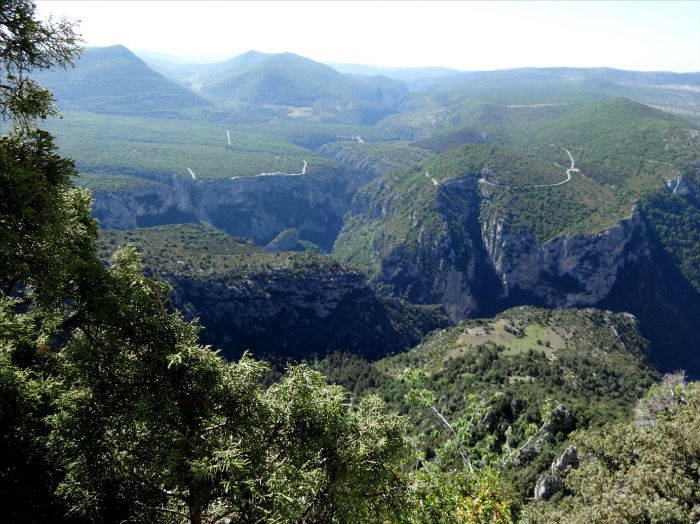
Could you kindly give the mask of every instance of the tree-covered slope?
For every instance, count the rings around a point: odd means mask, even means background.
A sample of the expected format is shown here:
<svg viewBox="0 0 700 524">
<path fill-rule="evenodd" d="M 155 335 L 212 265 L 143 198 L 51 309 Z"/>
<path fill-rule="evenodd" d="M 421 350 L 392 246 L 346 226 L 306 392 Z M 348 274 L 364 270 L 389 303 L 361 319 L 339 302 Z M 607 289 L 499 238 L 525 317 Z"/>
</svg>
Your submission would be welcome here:
<svg viewBox="0 0 700 524">
<path fill-rule="evenodd" d="M 697 73 L 677 74 L 679 73 L 625 71 L 603 68 L 524 68 L 508 70 L 469 72 L 437 80 L 430 86 L 406 98 L 397 114 L 386 117 L 378 125 L 401 131 L 404 138 L 420 138 L 440 132 L 449 132 L 473 122 L 474 107 L 483 104 L 496 108 L 534 112 L 557 112 L 568 105 L 586 101 L 599 101 L 617 97 L 623 97 L 676 114 L 696 125 L 700 122 L 699 83 Z"/>
<path fill-rule="evenodd" d="M 655 384 L 636 407 L 634 420 L 610 425 L 595 431 L 581 433 L 575 440 L 580 463 L 559 473 L 564 495 L 526 507 L 521 521 L 527 523 L 551 522 L 574 523 L 603 522 L 643 522 L 658 523 L 695 521 L 700 515 L 697 486 L 700 481 L 697 462 L 700 457 L 696 443 L 700 409 L 700 390 L 698 383 L 686 383 L 680 374 L 665 376 L 661 384 Z"/>
<path fill-rule="evenodd" d="M 414 142 L 418 146 L 442 153 L 452 144 L 481 142 L 495 143 L 520 154 L 550 164 L 554 161 L 564 173 L 574 159 L 579 172 L 573 172 L 571 183 L 556 188 L 523 187 L 550 183 L 546 180 L 529 182 L 500 181 L 501 185 L 518 186 L 518 191 L 508 191 L 492 186 L 486 188 L 493 199 L 490 209 L 500 215 L 512 213 L 516 226 L 530 229 L 541 242 L 559 235 L 604 230 L 630 214 L 634 202 L 647 192 L 659 190 L 688 170 L 698 157 L 699 130 L 685 121 L 662 111 L 625 99 L 611 99 L 606 101 L 570 104 L 553 112 L 550 108 L 508 108 L 479 104 L 471 108 L 469 118 L 473 120 L 464 129 Z"/>
<path fill-rule="evenodd" d="M 326 159 L 288 141 L 263 131 L 243 129 L 219 123 L 170 118 L 143 117 L 134 115 L 98 115 L 88 112 L 69 112 L 63 120 L 50 123 L 47 127 L 56 135 L 58 143 L 76 162 L 78 169 L 82 172 L 135 176 L 139 178 L 168 179 L 173 176 L 192 178 L 188 166 L 199 180 L 256 175 L 262 172 L 300 172 L 305 158 L 313 167 L 313 156 L 324 166 L 332 165 Z"/>
<path fill-rule="evenodd" d="M 698 330 L 697 279 L 692 269 L 696 257 L 698 212 L 697 167 L 699 130 L 680 118 L 623 98 L 570 106 L 569 110 L 529 122 L 520 109 L 502 111 L 491 120 L 482 112 L 478 117 L 491 126 L 485 135 L 466 130 L 447 136 L 457 141 L 490 138 L 501 146 L 469 143 L 441 153 L 410 168 L 393 171 L 358 190 L 334 248 L 334 256 L 363 269 L 377 285 L 419 303 L 442 303 L 454 321 L 477 314 L 490 314 L 516 303 L 563 307 L 600 305 L 617 311 L 631 311 L 641 319 L 643 333 L 652 341 L 655 362 L 668 372 L 681 367 L 696 377 L 698 360 L 695 349 Z M 413 143 L 440 152 L 441 136 Z"/>
<path fill-rule="evenodd" d="M 318 149 L 318 152 L 326 156 L 357 170 L 370 173 L 375 177 L 403 167 L 409 167 L 428 157 L 432 154 L 423 148 L 416 147 L 404 141 L 384 141 L 366 142 L 359 137 L 352 141 L 342 140 L 327 143 Z"/>
<path fill-rule="evenodd" d="M 187 89 L 174 83 L 147 67 L 144 62 L 123 46 L 116 45 L 109 47 L 88 48 L 74 69 L 41 72 L 36 75 L 39 82 L 50 88 L 61 107 L 101 113 L 162 116 L 167 117 L 180 116 L 188 110 L 210 107 L 210 103 L 203 98 Z"/>
<path fill-rule="evenodd" d="M 209 63 L 189 63 L 178 60 L 174 57 L 164 58 L 152 53 L 141 51 L 136 52 L 146 63 L 149 67 L 170 79 L 198 93 L 206 86 L 263 62 L 269 58 L 269 54 L 252 50 L 224 61 Z"/>
<path fill-rule="evenodd" d="M 224 72 L 217 78 L 212 78 L 202 88 L 202 93 L 233 107 L 239 104 L 273 108 L 278 105 L 280 110 L 286 108 L 280 116 L 309 117 L 314 120 L 365 123 L 372 124 L 392 112 L 405 93 L 405 86 L 401 82 L 382 77 L 354 78 L 343 75 L 330 67 L 291 53 L 270 55 L 251 63 L 250 67 L 233 68 L 227 76 Z"/>
<path fill-rule="evenodd" d="M 629 190 L 656 187 L 662 183 L 664 175 L 667 179 L 677 175 L 694 161 L 698 160 L 697 146 L 700 135 L 698 128 L 678 117 L 643 104 L 622 98 L 614 98 L 605 101 L 574 106 L 560 116 L 546 123 L 531 127 L 526 134 L 514 138 L 512 147 L 540 156 L 545 156 L 551 142 L 565 145 L 573 154 L 583 173 L 602 184 L 627 185 Z"/>
</svg>

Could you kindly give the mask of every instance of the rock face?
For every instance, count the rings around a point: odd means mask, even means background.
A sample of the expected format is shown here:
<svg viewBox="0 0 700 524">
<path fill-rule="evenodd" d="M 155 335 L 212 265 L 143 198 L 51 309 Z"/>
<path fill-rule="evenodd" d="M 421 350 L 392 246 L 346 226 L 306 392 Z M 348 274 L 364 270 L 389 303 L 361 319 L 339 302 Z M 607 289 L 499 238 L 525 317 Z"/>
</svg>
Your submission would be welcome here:
<svg viewBox="0 0 700 524">
<path fill-rule="evenodd" d="M 164 183 L 157 185 L 142 186 L 122 191 L 98 191 L 94 193 L 93 214 L 100 222 L 101 228 L 128 229 L 188 221 L 197 221 L 197 212 L 192 199 L 192 190 L 194 186 L 182 177 L 167 176 Z"/>
<path fill-rule="evenodd" d="M 531 233 L 522 231 L 515 233 L 509 230 L 504 219 L 495 219 L 483 225 L 482 235 L 490 261 L 502 284 L 501 294 L 504 298 L 515 293 L 527 293 L 546 306 L 562 308 L 591 306 L 605 298 L 614 286 L 620 269 L 629 264 L 633 264 L 650 255 L 645 229 L 636 206 L 631 217 L 600 233 L 588 235 L 560 236 L 542 244 L 537 242 Z"/>
<path fill-rule="evenodd" d="M 259 355 L 273 355 L 291 358 L 306 358 L 336 350 L 356 351 L 368 358 L 374 358 L 415 345 L 427 332 L 447 325 L 447 319 L 436 309 L 409 305 L 396 300 L 382 300 L 367 286 L 364 274 L 338 266 L 314 271 L 300 271 L 292 269 L 260 269 L 242 277 L 202 280 L 189 275 L 171 275 L 166 278 L 174 285 L 173 302 L 189 318 L 200 317 L 206 329 L 202 332 L 202 341 L 223 348 L 226 357 L 237 358 L 245 349 Z"/>
<path fill-rule="evenodd" d="M 511 231 L 504 217 L 481 223 L 479 219 L 480 195 L 473 177 L 447 181 L 437 188 L 435 207 L 441 219 L 441 226 L 422 233 L 417 248 L 400 244 L 382 258 L 379 280 L 393 286 L 397 294 L 406 294 L 410 300 L 421 303 L 440 303 L 454 322 L 476 315 L 489 315 L 513 305 L 526 304 L 560 308 L 593 306 L 606 298 L 615 284 L 622 268 L 650 258 L 646 228 L 636 207 L 630 217 L 603 232 L 589 235 L 561 236 L 540 244 L 529 231 Z M 365 203 L 366 212 L 372 213 L 371 203 Z M 359 195 L 353 205 L 361 205 Z M 415 227 L 421 227 L 418 218 Z"/>
<path fill-rule="evenodd" d="M 250 238 L 260 245 L 265 245 L 286 229 L 296 229 L 300 237 L 329 250 L 342 225 L 343 216 L 348 208 L 354 189 L 365 180 L 367 175 L 351 175 L 344 172 L 300 176 L 268 176 L 246 177 L 236 179 L 194 180 L 179 176 L 167 177 L 161 185 L 140 187 L 126 191 L 94 193 L 93 213 L 103 228 L 126 229 L 203 220 L 233 235 Z"/>
<path fill-rule="evenodd" d="M 699 187 L 696 181 L 694 184 L 692 176 L 683 176 L 683 175 L 667 181 L 666 184 L 668 188 L 672 193 L 677 194 L 696 204 L 700 202 L 700 185 Z M 697 169 L 700 162 L 695 162 L 692 167 Z"/>
<path fill-rule="evenodd" d="M 451 180 L 438 187 L 436 196 L 438 213 L 441 218 L 441 227 L 420 231 L 418 249 L 408 252 L 403 245 L 396 246 L 382 261 L 380 280 L 393 286 L 398 294 L 407 294 L 409 298 L 417 302 L 442 304 L 450 318 L 456 322 L 485 309 L 483 301 L 488 299 L 487 289 L 496 283 L 490 270 L 478 228 L 478 199 L 476 183 L 473 179 Z M 416 227 L 421 227 L 420 221 L 416 219 Z"/>
<path fill-rule="evenodd" d="M 298 360 L 339 350 L 361 353 L 369 359 L 414 346 L 430 331 L 449 324 L 439 307 L 413 305 L 397 299 L 380 297 L 367 284 L 365 275 L 325 255 L 307 252 L 270 252 L 245 239 L 232 237 L 208 224 L 179 224 L 128 231 L 104 230 L 101 236 L 100 256 L 106 261 L 118 246 L 133 243 L 141 254 L 146 273 L 173 285 L 172 300 L 188 321 L 197 318 L 203 327 L 200 337 L 202 341 L 222 350 L 227 358 L 237 358 L 247 349 L 261 357 L 270 355 Z"/>
<path fill-rule="evenodd" d="M 551 467 L 550 472 L 540 476 L 536 484 L 534 491 L 534 496 L 535 500 L 546 500 L 564 489 L 564 479 L 567 473 L 567 468 L 577 469 L 580 464 L 576 446 L 569 446 L 560 457 L 553 461 Z"/>
<path fill-rule="evenodd" d="M 559 432 L 568 432 L 573 429 L 574 423 L 574 416 L 566 407 L 561 404 L 559 404 L 552 410 L 549 422 L 545 425 L 544 429 L 553 435 Z"/>
<path fill-rule="evenodd" d="M 661 240 L 641 205 L 631 206 L 629 215 L 601 231 L 585 234 L 560 234 L 547 241 L 539 241 L 526 226 L 518 226 L 508 207 L 493 207 L 489 195 L 473 173 L 441 180 L 430 178 L 426 167 L 419 170 L 389 173 L 357 191 L 333 252 L 342 260 L 362 265 L 379 285 L 386 285 L 396 295 L 418 304 L 441 304 L 453 323 L 478 316 L 487 317 L 514 306 L 525 305 L 552 308 L 593 307 L 631 313 L 639 319 L 641 333 L 651 342 L 650 357 L 663 373 L 684 368 L 692 378 L 698 374 L 698 292 L 682 273 Z M 668 189 L 688 199 L 698 186 L 692 178 L 682 177 Z M 429 165 L 431 176 L 438 176 Z"/>
</svg>

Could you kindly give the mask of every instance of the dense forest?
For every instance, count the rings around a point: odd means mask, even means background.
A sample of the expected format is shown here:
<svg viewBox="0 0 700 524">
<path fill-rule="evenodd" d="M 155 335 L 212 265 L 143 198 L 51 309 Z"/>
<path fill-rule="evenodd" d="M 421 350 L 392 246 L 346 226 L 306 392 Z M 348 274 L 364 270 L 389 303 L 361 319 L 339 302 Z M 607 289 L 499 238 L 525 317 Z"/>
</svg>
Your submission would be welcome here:
<svg viewBox="0 0 700 524">
<path fill-rule="evenodd" d="M 80 174 L 47 130 L 45 120 L 59 115 L 52 93 L 33 79 L 41 71 L 71 68 L 82 56 L 77 26 L 68 20 L 40 21 L 29 0 L 0 0 L 0 107 L 6 132 L 0 138 L 0 520 L 10 523 L 341 523 L 686 522 L 700 520 L 699 386 L 680 373 L 662 375 L 649 359 L 649 345 L 633 315 L 595 309 L 516 307 L 487 318 L 451 322 L 434 302 L 414 300 L 422 290 L 388 280 L 379 257 L 400 246 L 408 257 L 421 255 L 421 240 L 407 223 L 421 219 L 435 239 L 443 226 L 439 214 L 464 197 L 463 193 L 440 193 L 439 185 L 461 177 L 473 184 L 487 162 L 496 182 L 533 181 L 557 182 L 563 171 L 495 146 L 464 145 L 438 156 L 402 142 L 373 147 L 368 155 L 382 154 L 381 181 L 365 185 L 355 206 L 356 230 L 346 224 L 335 249 L 339 261 L 318 253 L 325 249 L 287 228 L 264 248 L 205 224 L 170 226 L 136 232 L 102 231 L 92 213 L 92 193 L 77 182 L 87 179 L 117 192 L 134 184 L 128 173 Z M 183 282 L 196 272 L 200 282 L 219 282 L 231 292 L 241 289 L 274 300 L 270 286 L 281 270 L 287 280 L 307 283 L 320 278 L 334 297 L 351 280 L 351 298 L 383 320 L 373 334 L 350 318 L 356 310 L 321 311 L 316 317 L 339 323 L 314 324 L 297 309 L 268 317 L 257 336 L 260 355 L 216 343 L 227 332 L 203 328 L 196 316 L 202 300 L 195 285 L 187 294 Z M 599 205 L 641 198 L 641 210 L 661 248 L 676 253 L 671 263 L 698 290 L 696 207 L 676 194 L 653 195 L 635 178 L 627 188 Z M 591 202 L 588 209 L 568 208 L 575 225 L 553 223 L 524 212 L 512 227 L 530 227 L 541 240 L 569 228 L 575 232 L 601 227 L 595 220 L 584 225 L 586 215 L 610 219 Z M 403 92 L 397 82 L 343 83 L 322 67 L 314 78 L 333 96 L 359 97 L 368 89 Z M 491 213 L 542 199 L 535 191 L 501 193 L 475 209 L 472 223 L 486 222 Z M 388 113 L 386 105 L 361 103 L 350 115 L 363 125 Z M 229 84 L 248 98 L 264 95 L 250 89 L 264 69 L 258 64 L 249 77 Z M 287 157 L 272 167 L 293 172 L 306 153 L 285 142 Z M 285 355 L 268 349 L 284 335 L 302 337 Z M 334 177 L 352 179 L 350 171 L 323 157 Z M 469 244 L 473 230 L 455 228 L 452 240 Z M 178 94 L 186 108 L 202 103 L 183 90 Z M 277 249 L 288 235 L 301 253 Z M 373 252 L 368 237 L 383 239 L 385 252 Z M 591 163 L 612 153 L 603 149 L 586 157 Z M 253 149 L 262 134 L 240 136 Z M 618 159 L 599 163 L 613 170 L 627 163 Z M 328 155 L 354 154 L 348 143 Z M 147 170 L 168 170 L 146 157 Z M 210 156 L 213 173 L 227 162 Z M 668 153 L 690 158 L 684 146 Z M 357 266 L 368 271 L 372 286 L 367 285 Z M 371 213 L 373 204 L 389 212 Z M 552 207 L 567 208 L 552 197 Z M 318 338 L 334 340 L 324 348 Z"/>
</svg>

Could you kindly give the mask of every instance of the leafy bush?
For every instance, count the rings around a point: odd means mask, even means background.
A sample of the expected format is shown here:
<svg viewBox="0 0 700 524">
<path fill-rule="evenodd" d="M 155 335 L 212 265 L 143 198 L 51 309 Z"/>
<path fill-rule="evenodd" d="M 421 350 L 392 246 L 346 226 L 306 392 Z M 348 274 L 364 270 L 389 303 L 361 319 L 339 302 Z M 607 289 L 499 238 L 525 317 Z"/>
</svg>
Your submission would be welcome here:
<svg viewBox="0 0 700 524">
<path fill-rule="evenodd" d="M 558 501 L 538 503 L 527 509 L 523 518 L 524 523 L 546 522 L 619 523 L 672 523 L 695 522 L 700 518 L 700 450 L 697 445 L 698 429 L 700 425 L 700 382 L 687 384 L 676 375 L 665 376 L 662 383 L 652 387 L 646 397 L 640 402 L 635 422 L 613 424 L 599 431 L 580 433 L 576 439 L 582 461 L 579 469 L 571 471 L 564 482 L 571 494 Z"/>
</svg>

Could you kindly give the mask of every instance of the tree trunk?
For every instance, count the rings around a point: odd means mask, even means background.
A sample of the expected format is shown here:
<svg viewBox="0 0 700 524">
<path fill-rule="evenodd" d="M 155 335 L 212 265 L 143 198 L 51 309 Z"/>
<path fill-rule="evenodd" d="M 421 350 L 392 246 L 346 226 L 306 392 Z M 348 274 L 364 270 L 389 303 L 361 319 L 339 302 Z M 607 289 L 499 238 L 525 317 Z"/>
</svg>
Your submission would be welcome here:
<svg viewBox="0 0 700 524">
<path fill-rule="evenodd" d="M 193 504 L 190 504 L 189 508 L 190 516 L 190 524 L 202 524 L 202 511 L 201 506 L 198 502 Z"/>
<path fill-rule="evenodd" d="M 202 514 L 203 512 L 200 498 L 197 495 L 196 491 L 190 490 L 190 496 L 188 502 L 188 506 L 190 517 L 190 524 L 202 524 Z"/>
</svg>

